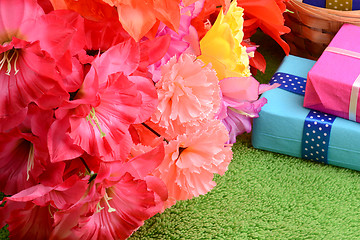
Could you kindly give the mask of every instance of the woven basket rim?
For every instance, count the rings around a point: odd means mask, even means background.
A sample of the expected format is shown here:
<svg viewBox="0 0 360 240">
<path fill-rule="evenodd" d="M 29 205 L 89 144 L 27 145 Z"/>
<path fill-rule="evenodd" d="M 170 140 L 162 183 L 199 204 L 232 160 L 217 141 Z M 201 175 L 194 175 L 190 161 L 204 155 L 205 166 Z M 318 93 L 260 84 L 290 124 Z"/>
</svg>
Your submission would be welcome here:
<svg viewBox="0 0 360 240">
<path fill-rule="evenodd" d="M 348 11 L 344 11 L 324 8 L 315 6 L 302 2 L 302 0 L 288 0 L 286 4 L 288 11 L 284 16 L 287 23 L 292 29 L 290 33 L 284 35 L 284 39 L 288 42 L 291 50 L 290 53 L 298 56 L 316 60 L 320 56 L 322 52 L 330 42 L 333 37 L 343 24 L 347 23 L 360 26 L 360 10 Z"/>
<path fill-rule="evenodd" d="M 291 0 L 287 2 L 287 6 L 291 6 L 295 9 L 288 9 L 291 11 L 295 10 L 304 14 L 306 14 L 315 18 L 326 19 L 332 21 L 337 21 L 349 23 L 360 23 L 360 10 L 346 11 L 337 10 L 324 8 L 319 7 L 310 5 L 311 4 L 304 3 L 300 0 Z"/>
</svg>

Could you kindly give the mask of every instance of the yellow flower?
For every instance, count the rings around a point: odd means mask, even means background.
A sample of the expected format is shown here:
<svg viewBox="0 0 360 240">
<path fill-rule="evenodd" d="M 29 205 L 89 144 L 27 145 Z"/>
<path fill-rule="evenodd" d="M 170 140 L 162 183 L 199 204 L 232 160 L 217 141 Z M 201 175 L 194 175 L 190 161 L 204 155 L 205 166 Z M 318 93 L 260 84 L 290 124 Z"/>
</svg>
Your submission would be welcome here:
<svg viewBox="0 0 360 240">
<path fill-rule="evenodd" d="M 221 10 L 214 24 L 201 40 L 200 43 L 201 54 L 198 58 L 207 63 L 211 63 L 214 69 L 216 70 L 219 80 L 229 77 L 247 77 L 251 75 L 249 67 L 249 57 L 246 51 L 246 47 L 242 46 L 241 43 L 243 39 L 243 9 L 237 6 L 237 1 L 232 1 L 229 10 L 225 16 Z"/>
</svg>

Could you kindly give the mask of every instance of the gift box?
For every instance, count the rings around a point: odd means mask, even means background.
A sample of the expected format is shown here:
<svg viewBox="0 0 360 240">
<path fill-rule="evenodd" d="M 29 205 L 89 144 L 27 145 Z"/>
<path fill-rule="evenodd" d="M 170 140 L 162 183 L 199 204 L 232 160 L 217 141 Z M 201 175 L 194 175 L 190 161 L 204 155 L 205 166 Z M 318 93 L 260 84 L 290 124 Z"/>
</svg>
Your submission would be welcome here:
<svg viewBox="0 0 360 240">
<path fill-rule="evenodd" d="M 354 122 L 317 111 L 310 110 L 303 107 L 304 96 L 303 95 L 308 71 L 313 67 L 315 61 L 289 55 L 283 61 L 271 81 L 283 84 L 278 88 L 266 92 L 261 96 L 266 98 L 269 102 L 262 108 L 258 118 L 254 119 L 252 134 L 252 144 L 255 148 L 284 154 L 325 163 L 355 170 L 360 170 L 360 148 L 357 146 L 360 141 L 360 124 Z"/>
<path fill-rule="evenodd" d="M 360 46 L 359 42 L 360 32 L 360 27 L 348 24 L 344 24 L 337 33 L 308 74 L 308 82 L 306 88 L 304 103 L 305 107 L 328 113 L 344 118 L 359 122 L 360 118 L 359 88 L 360 86 Z"/>
<path fill-rule="evenodd" d="M 326 8 L 330 9 L 348 11 L 355 10 L 359 10 L 360 8 L 360 0 L 303 0 L 303 4 L 304 3 L 318 7 Z"/>
</svg>

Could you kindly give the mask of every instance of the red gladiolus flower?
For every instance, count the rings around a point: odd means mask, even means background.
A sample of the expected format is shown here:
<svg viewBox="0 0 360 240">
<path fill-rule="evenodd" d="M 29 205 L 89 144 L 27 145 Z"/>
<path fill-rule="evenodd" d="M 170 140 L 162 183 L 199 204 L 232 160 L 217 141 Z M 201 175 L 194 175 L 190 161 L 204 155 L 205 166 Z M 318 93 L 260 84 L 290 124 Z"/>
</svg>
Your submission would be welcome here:
<svg viewBox="0 0 360 240">
<path fill-rule="evenodd" d="M 0 208 L 0 226 L 1 228 L 7 224 L 9 225 L 8 229 L 10 233 L 9 236 L 10 239 L 49 239 L 50 234 L 52 230 L 52 225 L 54 220 L 53 216 L 55 209 L 50 206 L 39 206 L 31 202 L 14 202 L 9 200 L 6 203 L 5 207 Z"/>
<path fill-rule="evenodd" d="M 52 236 L 55 239 L 67 239 L 67 237 L 73 236 L 77 239 L 125 239 L 129 236 L 149 218 L 160 211 L 163 207 L 163 203 L 167 198 L 167 194 L 166 187 L 159 178 L 149 175 L 161 162 L 164 156 L 164 147 L 161 145 L 156 148 L 146 153 L 137 156 L 123 163 L 118 162 L 108 163 L 102 163 L 97 176 L 90 184 L 87 191 L 81 200 L 67 210 L 56 212 L 54 216 L 55 222 L 55 226 Z"/>
<path fill-rule="evenodd" d="M 58 177 L 58 171 L 62 171 L 63 167 L 62 164 L 50 164 L 48 150 L 46 145 L 47 139 L 47 133 L 51 123 L 53 122 L 53 111 L 47 111 L 41 110 L 34 104 L 30 104 L 28 113 L 25 121 L 15 128 L 5 133 L 0 134 L 0 190 L 6 194 L 14 194 L 26 188 L 34 185 L 40 182 L 44 182 L 46 184 L 56 184 L 61 181 Z"/>
<path fill-rule="evenodd" d="M 203 37 L 210 28 L 215 21 L 221 8 L 220 9 L 220 5 L 223 9 L 224 14 L 226 13 L 230 6 L 230 0 L 202 0 L 204 1 L 203 6 L 200 13 L 193 19 L 192 20 L 191 24 L 195 27 L 198 33 L 200 39 Z"/>
<path fill-rule="evenodd" d="M 1 91 L 0 98 L 0 119 L 9 119 L 23 111 L 30 102 L 38 101 L 41 97 L 44 101 L 47 94 L 56 89 L 55 97 L 49 98 L 43 107 L 53 107 L 67 97 L 67 93 L 64 91 L 63 80 L 68 78 L 63 76 L 70 73 L 65 72 L 65 66 L 70 65 L 70 70 L 75 62 L 72 63 L 71 57 L 73 53 L 75 54 L 77 49 L 82 48 L 81 43 L 77 44 L 79 33 L 71 24 L 67 24 L 63 21 L 59 21 L 59 17 L 57 13 L 53 13 L 45 15 L 41 7 L 37 4 L 36 0 L 17 0 L 11 1 L 1 0 L 0 5 L 0 86 Z M 69 16 L 65 19 L 69 20 Z"/>
<path fill-rule="evenodd" d="M 128 129 L 131 123 L 139 123 L 150 117 L 157 104 L 156 91 L 154 86 L 151 80 L 138 76 L 128 76 L 136 70 L 139 65 L 139 45 L 132 40 L 116 45 L 94 60 L 93 65 L 86 77 L 82 86 L 76 95 L 73 101 L 69 101 L 60 107 L 56 112 L 57 119 L 50 130 L 49 137 L 49 148 L 52 161 L 61 161 L 74 158 L 80 156 L 85 150 L 88 154 L 100 157 L 104 157 L 105 161 L 125 160 L 130 151 L 131 145 L 131 137 Z M 82 151 L 76 147 L 81 147 Z"/>
</svg>

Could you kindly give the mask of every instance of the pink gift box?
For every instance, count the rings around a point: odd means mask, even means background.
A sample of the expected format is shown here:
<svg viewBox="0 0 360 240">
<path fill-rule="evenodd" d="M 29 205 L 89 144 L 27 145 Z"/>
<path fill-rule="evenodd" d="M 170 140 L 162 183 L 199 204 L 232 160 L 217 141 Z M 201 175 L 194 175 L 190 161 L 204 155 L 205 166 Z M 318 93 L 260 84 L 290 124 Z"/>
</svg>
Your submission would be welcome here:
<svg viewBox="0 0 360 240">
<path fill-rule="evenodd" d="M 359 99 L 360 77 L 360 27 L 349 24 L 344 24 L 332 40 L 313 67 L 308 73 L 306 89 L 305 92 L 304 107 L 328 113 L 347 119 L 360 122 L 360 103 Z"/>
</svg>

